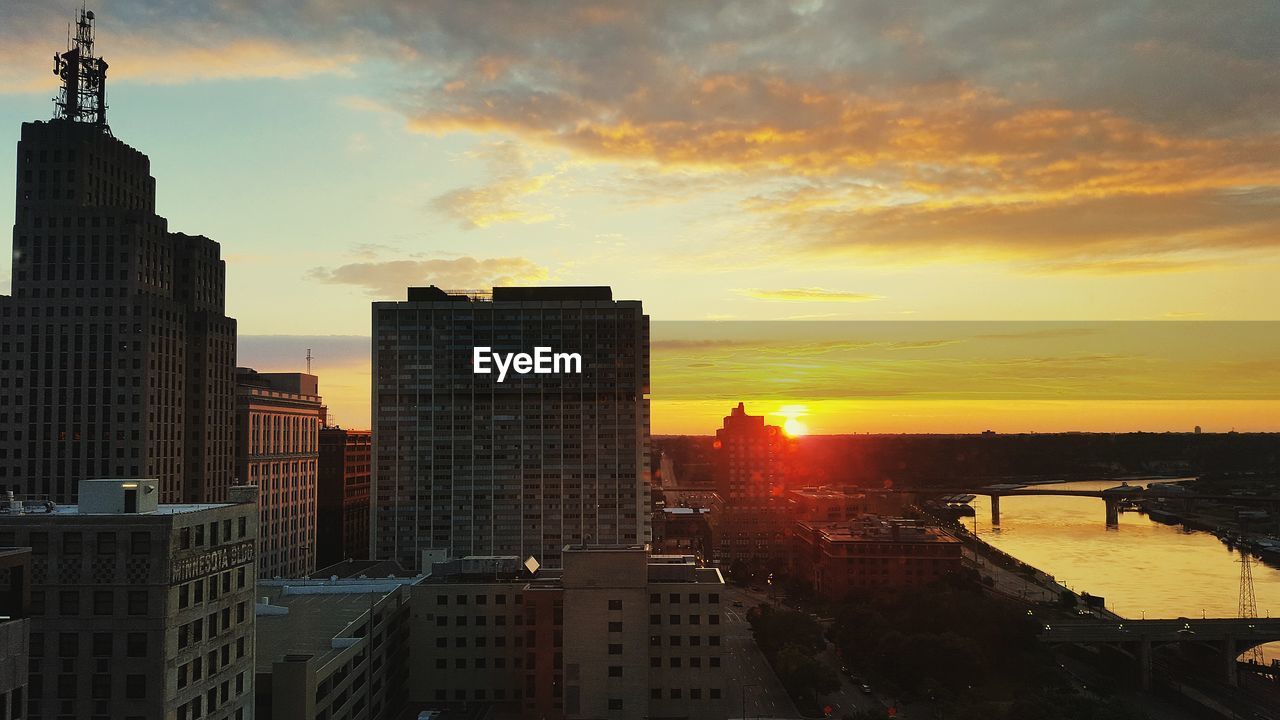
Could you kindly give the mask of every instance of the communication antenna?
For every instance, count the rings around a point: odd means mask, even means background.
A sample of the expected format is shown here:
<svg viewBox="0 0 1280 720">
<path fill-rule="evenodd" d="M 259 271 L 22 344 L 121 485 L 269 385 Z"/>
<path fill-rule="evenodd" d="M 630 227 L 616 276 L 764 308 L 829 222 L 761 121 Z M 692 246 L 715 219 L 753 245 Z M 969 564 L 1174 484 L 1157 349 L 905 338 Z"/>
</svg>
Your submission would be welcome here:
<svg viewBox="0 0 1280 720">
<path fill-rule="evenodd" d="M 91 124 L 110 134 L 106 119 L 106 79 L 108 64 L 105 60 L 94 55 L 95 14 L 82 6 L 78 13 L 73 36 L 69 26 L 66 52 L 55 53 L 53 73 L 61 78 L 62 84 L 55 101 L 55 118 Z"/>
<path fill-rule="evenodd" d="M 1239 619 L 1257 619 L 1257 605 L 1252 571 L 1252 567 L 1255 561 L 1242 546 L 1240 562 L 1241 566 L 1238 615 Z M 1260 646 L 1254 645 L 1251 649 L 1242 654 L 1246 662 L 1262 665 L 1265 660 Z"/>
<path fill-rule="evenodd" d="M 311 374 L 311 363 L 313 359 L 312 350 L 308 347 L 306 356 L 307 370 L 307 374 Z"/>
</svg>

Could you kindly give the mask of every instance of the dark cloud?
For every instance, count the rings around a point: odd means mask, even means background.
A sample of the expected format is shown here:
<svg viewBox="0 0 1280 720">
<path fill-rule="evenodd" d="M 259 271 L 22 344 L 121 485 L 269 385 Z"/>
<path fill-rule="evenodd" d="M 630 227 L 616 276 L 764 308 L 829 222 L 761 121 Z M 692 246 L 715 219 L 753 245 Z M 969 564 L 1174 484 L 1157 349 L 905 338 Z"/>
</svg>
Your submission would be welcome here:
<svg viewBox="0 0 1280 720">
<path fill-rule="evenodd" d="M 986 258 L 1012 256 L 1045 271 L 1151 272 L 1222 262 L 1215 254 L 1274 249 L 1280 149 L 1280 5 L 1270 0 L 1210 4 L 1189 0 L 1051 0 L 783 2 L 573 3 L 266 0 L 156 5 L 123 0 L 102 14 L 103 27 L 129 39 L 115 46 L 134 80 L 332 72 L 370 59 L 399 69 L 365 102 L 400 113 L 418 131 L 490 133 L 627 166 L 707 173 L 684 183 L 679 175 L 650 173 L 635 196 L 681 195 L 690 187 L 768 185 L 748 203 L 777 253 L 909 250 L 911 260 L 939 257 L 961 245 Z M 518 162 L 496 170 L 489 182 L 436 196 L 430 206 L 468 227 L 548 219 L 554 213 L 529 201 L 549 179 Z M 60 10 L 32 0 L 18 0 L 0 13 L 0 87 L 23 88 L 28 54 L 43 77 L 48 40 L 65 22 Z M 101 46 L 111 56 L 109 33 Z"/>
</svg>

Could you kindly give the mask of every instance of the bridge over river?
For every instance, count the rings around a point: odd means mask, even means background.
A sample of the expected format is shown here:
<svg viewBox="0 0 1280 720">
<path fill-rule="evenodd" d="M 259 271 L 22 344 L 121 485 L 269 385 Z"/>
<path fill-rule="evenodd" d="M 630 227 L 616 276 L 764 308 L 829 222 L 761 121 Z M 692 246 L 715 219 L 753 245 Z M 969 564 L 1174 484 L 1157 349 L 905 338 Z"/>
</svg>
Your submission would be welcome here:
<svg viewBox="0 0 1280 720">
<path fill-rule="evenodd" d="M 1212 647 L 1219 653 L 1226 682 L 1233 687 L 1238 683 L 1238 657 L 1241 653 L 1264 643 L 1280 641 L 1280 619 L 1262 618 L 1240 619 L 1228 618 L 1190 619 L 1173 619 L 1090 621 L 1074 621 L 1046 624 L 1039 636 L 1040 641 L 1049 644 L 1110 645 L 1118 648 L 1138 661 L 1142 687 L 1149 690 L 1152 680 L 1152 650 L 1158 646 L 1176 643 L 1194 643 Z"/>
<path fill-rule="evenodd" d="M 1280 515 L 1280 496 L 1256 496 L 1205 494 L 1181 491 L 1155 486 L 1147 488 L 1123 483 L 1106 489 L 1057 488 L 1052 483 L 1033 485 L 1006 484 L 972 488 L 897 488 L 884 490 L 884 492 L 932 497 L 942 496 L 984 495 L 990 497 L 991 513 L 991 524 L 997 527 L 1000 523 L 1000 498 L 1007 496 L 1040 496 L 1091 497 L 1103 500 L 1107 525 L 1118 525 L 1120 503 L 1144 499 L 1160 499 L 1175 500 L 1189 505 L 1199 501 L 1213 501 L 1266 506 L 1274 514 Z"/>
</svg>

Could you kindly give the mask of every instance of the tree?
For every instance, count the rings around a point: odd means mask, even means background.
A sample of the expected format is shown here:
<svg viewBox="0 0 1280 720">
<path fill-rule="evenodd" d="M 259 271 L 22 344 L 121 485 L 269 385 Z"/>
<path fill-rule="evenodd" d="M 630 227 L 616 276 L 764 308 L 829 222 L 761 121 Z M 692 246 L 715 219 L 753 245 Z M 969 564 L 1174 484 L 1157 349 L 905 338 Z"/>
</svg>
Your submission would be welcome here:
<svg viewBox="0 0 1280 720">
<path fill-rule="evenodd" d="M 801 699 L 811 695 L 825 695 L 840 689 L 840 678 L 831 667 L 814 658 L 804 649 L 795 645 L 788 645 L 778 652 L 774 668 L 785 689 L 795 698 Z"/>
</svg>

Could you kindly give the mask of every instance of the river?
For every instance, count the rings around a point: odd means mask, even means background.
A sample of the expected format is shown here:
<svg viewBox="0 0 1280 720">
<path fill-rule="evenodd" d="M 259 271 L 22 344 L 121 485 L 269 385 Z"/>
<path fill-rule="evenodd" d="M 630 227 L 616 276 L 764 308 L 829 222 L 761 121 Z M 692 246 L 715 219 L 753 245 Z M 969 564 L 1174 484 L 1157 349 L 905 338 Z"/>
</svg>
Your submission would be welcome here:
<svg viewBox="0 0 1280 720">
<path fill-rule="evenodd" d="M 964 519 L 986 542 L 1048 573 L 1073 590 L 1103 596 L 1109 609 L 1129 618 L 1238 617 L 1241 566 L 1239 551 L 1232 551 L 1211 534 L 1158 523 L 1137 512 L 1121 512 L 1118 527 L 1106 528 L 1103 502 L 1097 498 L 1013 496 L 1001 497 L 1001 526 L 992 528 L 989 498 L 980 495 L 973 503 L 977 517 Z M 1252 567 L 1258 617 L 1280 617 L 1280 570 L 1257 560 Z M 1118 485 L 1117 481 L 1082 481 L 1050 485 L 1044 489 L 1101 489 Z M 1263 647 L 1267 662 L 1280 656 L 1280 642 Z"/>
</svg>

